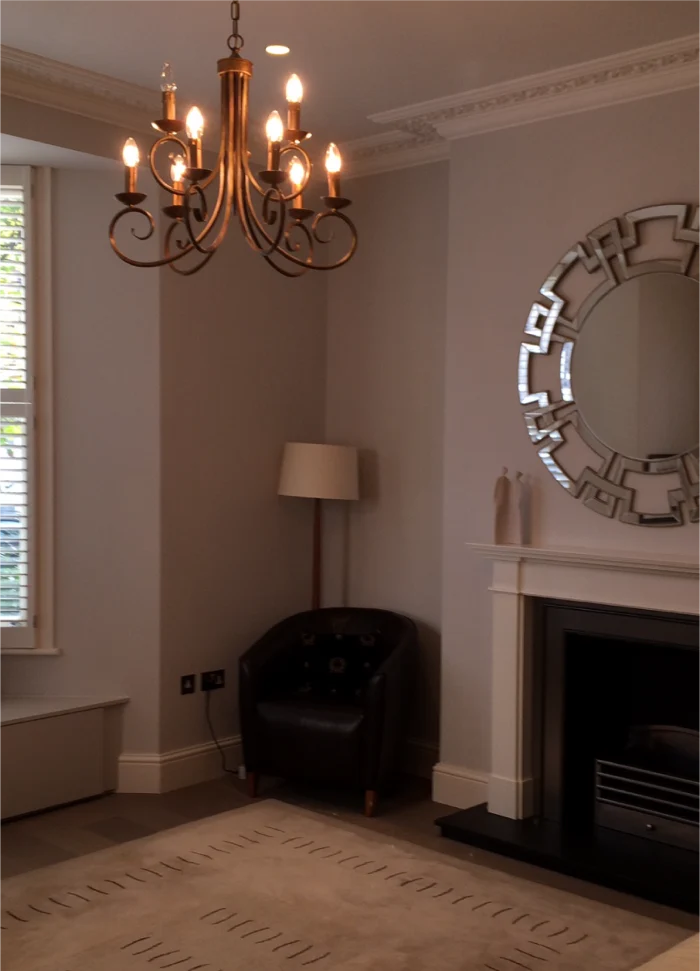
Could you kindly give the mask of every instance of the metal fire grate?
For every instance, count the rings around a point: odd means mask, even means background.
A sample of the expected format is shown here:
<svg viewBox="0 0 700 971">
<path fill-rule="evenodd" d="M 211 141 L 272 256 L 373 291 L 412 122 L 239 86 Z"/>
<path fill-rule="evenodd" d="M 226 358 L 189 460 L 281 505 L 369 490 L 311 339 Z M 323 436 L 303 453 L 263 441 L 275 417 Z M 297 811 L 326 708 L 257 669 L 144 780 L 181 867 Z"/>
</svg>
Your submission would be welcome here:
<svg viewBox="0 0 700 971">
<path fill-rule="evenodd" d="M 604 760 L 596 760 L 596 822 L 600 825 L 686 848 L 697 849 L 700 802 L 700 785 L 697 779 L 667 774 L 628 764 Z"/>
</svg>

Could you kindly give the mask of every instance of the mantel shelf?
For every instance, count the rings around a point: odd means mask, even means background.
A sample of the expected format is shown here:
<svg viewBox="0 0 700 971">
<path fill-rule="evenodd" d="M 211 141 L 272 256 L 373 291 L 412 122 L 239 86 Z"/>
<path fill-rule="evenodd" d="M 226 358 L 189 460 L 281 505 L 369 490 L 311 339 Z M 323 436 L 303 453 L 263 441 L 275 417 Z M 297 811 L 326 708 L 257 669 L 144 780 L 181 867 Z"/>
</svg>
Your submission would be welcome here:
<svg viewBox="0 0 700 971">
<path fill-rule="evenodd" d="M 516 562 L 537 562 L 575 567 L 622 571 L 631 573 L 655 574 L 699 578 L 699 561 L 691 556 L 642 553 L 633 553 L 626 551 L 596 550 L 588 548 L 566 547 L 554 547 L 542 548 L 529 546 L 503 545 L 483 543 L 468 543 L 467 546 L 488 559 Z"/>
</svg>

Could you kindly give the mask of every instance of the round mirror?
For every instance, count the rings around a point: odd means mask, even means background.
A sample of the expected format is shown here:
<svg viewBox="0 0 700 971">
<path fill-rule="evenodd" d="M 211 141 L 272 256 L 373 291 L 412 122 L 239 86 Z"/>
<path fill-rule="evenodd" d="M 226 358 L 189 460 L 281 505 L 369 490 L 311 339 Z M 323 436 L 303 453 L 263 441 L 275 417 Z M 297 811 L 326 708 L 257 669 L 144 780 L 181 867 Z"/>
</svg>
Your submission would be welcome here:
<svg viewBox="0 0 700 971">
<path fill-rule="evenodd" d="M 656 459 L 680 455 L 696 447 L 699 439 L 698 404 L 698 281 L 678 273 L 652 272 L 624 282 L 607 293 L 593 306 L 582 321 L 571 365 L 571 388 L 581 416 L 590 430 L 599 440 L 619 454 L 642 460 Z"/>
</svg>

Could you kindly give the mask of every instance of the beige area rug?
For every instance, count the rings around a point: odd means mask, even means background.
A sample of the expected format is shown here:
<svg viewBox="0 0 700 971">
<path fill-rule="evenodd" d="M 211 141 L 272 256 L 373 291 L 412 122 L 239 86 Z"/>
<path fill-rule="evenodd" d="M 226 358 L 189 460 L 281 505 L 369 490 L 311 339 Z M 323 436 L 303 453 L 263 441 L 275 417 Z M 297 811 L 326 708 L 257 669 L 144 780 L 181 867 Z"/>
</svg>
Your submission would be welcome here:
<svg viewBox="0 0 700 971">
<path fill-rule="evenodd" d="M 2 971 L 362 971 L 628 971 L 689 935 L 677 928 L 469 864 L 406 844 L 391 844 L 373 834 L 272 800 L 10 879 L 4 882 Z"/>
</svg>

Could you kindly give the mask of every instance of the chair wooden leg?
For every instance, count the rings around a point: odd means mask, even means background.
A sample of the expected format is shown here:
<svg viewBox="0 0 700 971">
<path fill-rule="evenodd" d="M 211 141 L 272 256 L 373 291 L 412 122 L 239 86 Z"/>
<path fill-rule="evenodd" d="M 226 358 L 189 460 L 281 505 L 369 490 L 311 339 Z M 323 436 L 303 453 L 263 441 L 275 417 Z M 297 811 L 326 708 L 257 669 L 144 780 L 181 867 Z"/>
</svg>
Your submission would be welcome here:
<svg viewBox="0 0 700 971">
<path fill-rule="evenodd" d="M 365 790 L 365 807 L 364 812 L 366 817 L 373 817 L 375 814 L 378 798 L 378 793 L 374 790 Z"/>
<path fill-rule="evenodd" d="M 247 777 L 247 782 L 248 794 L 250 798 L 256 798 L 258 793 L 258 774 L 255 772 L 247 772 L 246 779 Z"/>
</svg>

